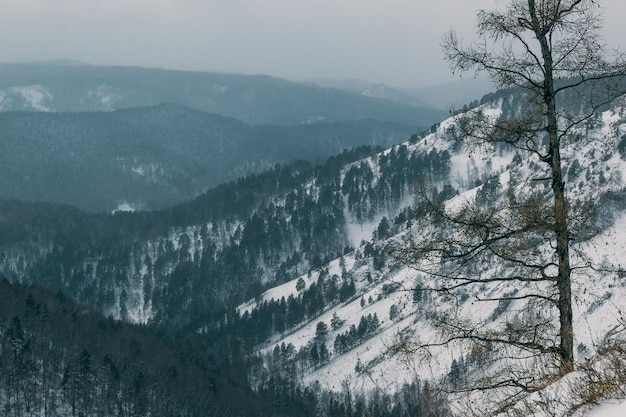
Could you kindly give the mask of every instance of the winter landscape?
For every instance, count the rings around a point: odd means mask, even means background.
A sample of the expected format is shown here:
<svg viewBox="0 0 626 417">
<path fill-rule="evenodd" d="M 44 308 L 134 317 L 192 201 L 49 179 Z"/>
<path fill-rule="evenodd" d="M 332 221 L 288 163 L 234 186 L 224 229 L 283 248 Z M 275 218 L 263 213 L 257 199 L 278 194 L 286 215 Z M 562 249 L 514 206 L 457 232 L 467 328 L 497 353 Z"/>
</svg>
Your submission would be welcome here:
<svg viewBox="0 0 626 417">
<path fill-rule="evenodd" d="M 432 42 L 453 74 L 467 74 L 463 81 L 404 88 L 321 72 L 297 79 L 237 72 L 155 68 L 148 65 L 99 65 L 63 60 L 0 64 L 0 415 L 9 417 L 126 416 L 196 416 L 443 417 L 462 416 L 603 417 L 626 416 L 626 56 L 605 46 L 602 25 L 606 4 L 589 0 L 510 0 L 473 8 L 471 36 L 443 28 Z M 252 15 L 272 23 L 288 15 L 302 25 L 319 11 L 314 7 L 265 9 L 244 1 L 238 14 L 255 33 Z M 163 2 L 149 11 L 150 22 L 197 22 L 189 16 L 208 6 Z M 16 21 L 43 13 L 58 13 L 35 1 L 30 10 L 5 8 Z M 362 7 L 360 23 L 399 13 L 391 7 Z M 139 10 L 99 5 L 103 20 Z M 335 15 L 322 13 L 333 35 Z M 235 9 L 209 9 L 224 17 Z M 77 6 L 72 19 L 88 11 Z M 299 49 L 305 40 L 294 34 Z"/>
</svg>

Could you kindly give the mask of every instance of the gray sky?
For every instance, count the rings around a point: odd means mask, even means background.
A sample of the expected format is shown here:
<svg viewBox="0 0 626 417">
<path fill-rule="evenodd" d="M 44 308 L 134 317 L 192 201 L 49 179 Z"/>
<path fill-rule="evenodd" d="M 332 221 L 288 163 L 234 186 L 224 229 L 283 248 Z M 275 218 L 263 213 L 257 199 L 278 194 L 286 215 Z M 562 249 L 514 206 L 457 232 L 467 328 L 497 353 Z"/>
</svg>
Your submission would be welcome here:
<svg viewBox="0 0 626 417">
<path fill-rule="evenodd" d="M 126 65 L 253 74 L 263 73 L 290 79 L 334 78 L 360 78 L 396 86 L 413 87 L 445 83 L 453 79 L 439 47 L 442 35 L 453 27 L 467 40 L 473 39 L 476 9 L 490 9 L 507 4 L 505 0 L 442 0 L 430 1 L 408 0 L 0 0 L 0 62 L 38 61 L 65 58 L 97 64 Z M 624 48 L 626 37 L 623 21 L 626 11 L 625 0 L 601 0 L 604 10 L 604 35 L 609 46 Z"/>
</svg>

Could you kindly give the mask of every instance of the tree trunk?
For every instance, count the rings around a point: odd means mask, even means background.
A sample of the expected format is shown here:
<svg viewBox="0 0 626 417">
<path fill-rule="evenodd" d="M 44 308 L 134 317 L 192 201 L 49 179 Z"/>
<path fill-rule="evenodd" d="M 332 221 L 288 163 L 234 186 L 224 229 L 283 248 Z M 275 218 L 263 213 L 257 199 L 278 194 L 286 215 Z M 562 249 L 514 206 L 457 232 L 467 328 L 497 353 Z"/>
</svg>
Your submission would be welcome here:
<svg viewBox="0 0 626 417">
<path fill-rule="evenodd" d="M 574 370 L 573 344 L 573 326 L 571 282 L 571 271 L 569 255 L 569 235 L 567 219 L 567 209 L 565 195 L 565 188 L 560 161 L 558 146 L 552 156 L 552 172 L 553 176 L 552 187 L 554 194 L 554 206 L 556 246 L 556 252 L 558 260 L 558 270 L 557 287 L 559 295 L 558 306 L 560 317 L 560 338 L 561 374 L 566 374 Z"/>
<path fill-rule="evenodd" d="M 546 128 L 549 139 L 549 145 L 548 154 L 545 162 L 549 164 L 552 176 L 552 188 L 554 196 L 554 229 L 556 244 L 556 252 L 558 265 L 557 288 L 559 295 L 557 306 L 560 317 L 560 340 L 559 353 L 561 362 L 560 371 L 562 376 L 574 370 L 574 361 L 573 348 L 574 344 L 571 283 L 571 271 L 569 249 L 569 238 L 568 213 L 560 151 L 560 143 L 554 83 L 554 69 L 551 45 L 547 35 L 550 23 L 542 24 L 537 16 L 535 2 L 534 0 L 528 0 L 529 8 L 535 35 L 541 46 L 544 73 L 543 96 L 546 118 Z"/>
</svg>

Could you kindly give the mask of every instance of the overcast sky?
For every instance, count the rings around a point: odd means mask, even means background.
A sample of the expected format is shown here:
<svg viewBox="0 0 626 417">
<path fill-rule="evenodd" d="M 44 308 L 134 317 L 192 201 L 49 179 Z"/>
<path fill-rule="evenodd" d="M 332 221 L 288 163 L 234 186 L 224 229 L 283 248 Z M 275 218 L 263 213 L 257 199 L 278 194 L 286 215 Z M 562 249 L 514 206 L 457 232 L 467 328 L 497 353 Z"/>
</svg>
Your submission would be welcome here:
<svg viewBox="0 0 626 417">
<path fill-rule="evenodd" d="M 252 74 L 262 73 L 295 80 L 322 78 L 359 78 L 394 86 L 413 87 L 446 83 L 452 79 L 439 47 L 442 35 L 453 27 L 466 39 L 473 39 L 476 9 L 489 9 L 506 4 L 505 0 L 179 0 L 0 0 L 0 62 L 14 62 L 71 59 L 97 64 L 125 65 Z M 603 32 L 609 46 L 625 49 L 626 33 L 624 26 L 626 4 L 625 0 L 601 0 L 605 15 Z"/>
</svg>

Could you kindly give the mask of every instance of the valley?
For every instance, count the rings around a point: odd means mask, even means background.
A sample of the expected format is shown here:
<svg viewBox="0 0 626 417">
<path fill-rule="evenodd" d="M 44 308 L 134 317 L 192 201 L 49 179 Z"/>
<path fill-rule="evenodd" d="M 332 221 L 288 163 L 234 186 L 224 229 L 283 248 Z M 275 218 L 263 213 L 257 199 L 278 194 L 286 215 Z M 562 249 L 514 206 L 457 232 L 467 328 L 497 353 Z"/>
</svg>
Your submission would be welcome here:
<svg viewBox="0 0 626 417">
<path fill-rule="evenodd" d="M 533 354 L 518 360 L 520 352 L 469 339 L 447 343 L 446 328 L 467 317 L 491 335 L 512 335 L 525 342 L 527 335 L 515 326 L 527 318 L 540 331 L 530 348 L 559 339 L 550 324 L 557 311 L 551 302 L 532 304 L 529 294 L 552 297 L 552 283 L 532 279 L 517 288 L 508 279 L 518 273 L 516 258 L 496 259 L 486 250 L 475 255 L 470 272 L 495 279 L 450 289 L 441 281 L 467 265 L 442 262 L 443 254 L 453 253 L 461 239 L 438 244 L 461 234 L 444 222 L 459 213 L 496 213 L 504 228 L 513 224 L 512 201 L 532 214 L 534 199 L 545 198 L 549 190 L 546 168 L 506 143 L 464 147 L 457 138 L 472 120 L 502 121 L 518 113 L 524 102 L 519 90 L 507 89 L 486 95 L 472 107 L 396 141 L 404 131 L 397 123 L 342 121 L 293 126 L 259 126 L 173 104 L 86 113 L 9 112 L 0 114 L 0 126 L 16 147 L 24 136 L 41 138 L 40 148 L 51 158 L 62 137 L 68 143 L 59 154 L 89 152 L 157 185 L 187 184 L 174 196 L 147 211 L 83 210 L 74 194 L 62 202 L 13 197 L 0 202 L 0 297 L 0 318 L 2 382 L 0 396 L 8 416 L 26 415 L 25 406 L 43 410 L 42 396 L 68 415 L 81 412 L 103 415 L 205 415 L 208 409 L 224 415 L 250 415 L 252 407 L 264 415 L 384 416 L 403 415 L 436 416 L 458 414 L 467 400 L 487 402 L 463 392 L 464 384 L 476 376 L 492 381 L 536 364 Z M 622 342 L 626 289 L 623 280 L 626 215 L 624 200 L 626 109 L 621 97 L 595 111 L 563 147 L 569 203 L 575 210 L 572 249 L 577 361 L 602 365 L 602 355 Z M 222 163 L 235 168 L 230 156 L 259 157 L 265 147 L 279 148 L 280 159 L 267 156 L 243 163 L 255 167 L 241 176 L 243 167 L 212 185 L 198 173 L 202 166 Z M 533 228 L 518 247 L 526 260 L 550 258 L 551 242 Z M 109 150 L 126 146 L 161 159 L 136 159 L 102 158 Z M 425 260 L 406 249 L 430 245 L 440 253 Z M 215 132 L 222 154 L 211 148 L 198 132 Z M 88 178 L 83 178 L 97 194 L 119 195 Z M 96 129 L 100 125 L 120 128 L 119 142 L 107 142 L 110 128 Z M 533 392 L 514 392 L 516 401 L 534 401 Z M 187 140 L 168 144 L 169 128 Z M 259 133 L 267 139 L 258 147 L 246 139 Z M 290 149 L 294 136 L 304 137 L 302 150 Z M 498 394 L 507 395 L 518 387 L 504 384 Z M 52 168 L 37 175 L 58 180 Z M 166 162 L 187 171 L 164 171 Z M 48 321 L 60 322 L 58 329 L 40 324 Z M 571 376 L 583 385 L 586 373 Z M 43 358 L 60 366 L 39 366 Z M 89 138 L 68 131 L 91 131 Z M 113 177 L 112 164 L 102 168 Z M 85 177 L 70 170 L 67 177 Z M 550 264 L 539 272 L 553 273 Z M 130 187 L 128 196 L 141 195 Z M 173 127 L 170 120 L 185 121 Z M 73 337 L 58 336 L 67 330 Z"/>
</svg>

